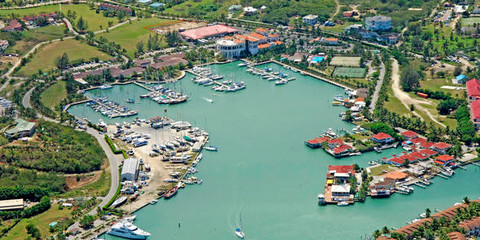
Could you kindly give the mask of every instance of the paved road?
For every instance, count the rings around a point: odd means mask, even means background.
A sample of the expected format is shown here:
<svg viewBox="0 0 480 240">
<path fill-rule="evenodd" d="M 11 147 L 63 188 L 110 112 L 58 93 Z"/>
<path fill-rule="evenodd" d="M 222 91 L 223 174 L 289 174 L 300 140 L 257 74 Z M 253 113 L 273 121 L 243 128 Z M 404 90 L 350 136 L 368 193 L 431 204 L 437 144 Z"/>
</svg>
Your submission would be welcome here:
<svg viewBox="0 0 480 240">
<path fill-rule="evenodd" d="M 99 133 L 95 130 L 93 128 L 87 127 L 86 132 L 96 138 L 106 155 L 109 161 L 111 174 L 111 180 L 110 187 L 109 191 L 107 195 L 103 197 L 99 207 L 103 208 L 114 196 L 118 188 L 119 184 L 119 165 L 123 159 L 123 155 L 114 155 L 109 146 L 104 139 L 104 135 Z M 22 105 L 26 108 L 30 108 L 32 107 L 30 102 L 31 96 L 35 88 L 34 86 L 25 94 L 22 100 Z M 41 115 L 42 114 L 36 113 L 39 117 L 49 121 L 58 123 L 58 121 Z M 94 216 L 97 212 L 97 208 L 94 208 L 89 214 Z"/>
<path fill-rule="evenodd" d="M 378 100 L 379 94 L 380 91 L 383 84 L 384 79 L 385 75 L 385 66 L 383 62 L 384 61 L 381 61 L 380 70 L 380 74 L 379 79 L 375 88 L 375 90 L 373 94 L 369 108 L 372 113 L 374 109 L 375 109 L 377 100 Z"/>
</svg>

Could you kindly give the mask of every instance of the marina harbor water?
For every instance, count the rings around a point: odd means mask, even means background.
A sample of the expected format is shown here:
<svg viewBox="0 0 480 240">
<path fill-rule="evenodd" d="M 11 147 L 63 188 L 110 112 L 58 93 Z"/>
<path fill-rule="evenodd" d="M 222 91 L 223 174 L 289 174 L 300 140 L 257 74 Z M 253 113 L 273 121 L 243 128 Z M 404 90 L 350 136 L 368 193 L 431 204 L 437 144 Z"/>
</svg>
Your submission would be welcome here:
<svg viewBox="0 0 480 240">
<path fill-rule="evenodd" d="M 106 90 L 97 89 L 84 93 L 90 97 L 100 95 L 139 111 L 137 116 L 118 119 L 108 119 L 84 104 L 72 106 L 68 111 L 81 118 L 85 117 L 95 122 L 101 119 L 108 123 L 132 120 L 136 117 L 147 119 L 153 116 L 166 115 L 178 121 L 187 121 L 210 133 L 210 141 L 207 145 L 218 146 L 218 152 L 203 151 L 203 161 L 196 167 L 199 171 L 198 176 L 204 180 L 202 185 L 180 189 L 175 197 L 167 200 L 163 199 L 136 212 L 137 218 L 135 225 L 151 234 L 150 239 L 238 239 L 234 231 L 239 225 L 248 239 L 276 240 L 283 239 L 360 239 L 385 226 L 400 226 L 417 217 L 427 207 L 431 209 L 443 209 L 461 201 L 466 196 L 476 200 L 480 195 L 480 188 L 469 184 L 480 181 L 480 167 L 473 165 L 466 166 L 467 170 L 459 169 L 450 179 L 436 178 L 428 188 L 415 187 L 415 193 L 408 195 L 396 194 L 386 199 L 369 199 L 365 202 L 345 207 L 317 205 L 317 194 L 322 192 L 325 184 L 325 175 L 328 165 L 343 165 L 356 163 L 365 168 L 371 162 L 400 153 L 403 149 L 387 149 L 379 153 L 373 152 L 342 159 L 336 159 L 323 151 L 316 151 L 304 145 L 305 136 L 317 136 L 331 128 L 335 131 L 342 129 L 352 130 L 354 125 L 344 122 L 338 117 L 342 109 L 331 105 L 333 96 L 344 95 L 344 89 L 305 75 L 288 70 L 277 64 L 260 65 L 258 69 L 271 68 L 273 72 L 281 72 L 297 79 L 281 87 L 276 86 L 266 79 L 246 72 L 248 68 L 238 66 L 239 62 L 210 66 L 215 73 L 231 77 L 234 82 L 244 81 L 248 88 L 234 93 L 217 92 L 207 87 L 200 86 L 193 82 L 194 75 L 188 74 L 181 81 L 165 86 L 189 96 L 187 103 L 173 105 L 161 105 L 149 99 L 141 99 L 140 95 L 147 94 L 148 90 L 133 84 L 116 86 Z M 127 98 L 135 98 L 135 103 L 125 104 Z M 107 239 L 121 239 L 111 236 L 102 236 Z"/>
</svg>

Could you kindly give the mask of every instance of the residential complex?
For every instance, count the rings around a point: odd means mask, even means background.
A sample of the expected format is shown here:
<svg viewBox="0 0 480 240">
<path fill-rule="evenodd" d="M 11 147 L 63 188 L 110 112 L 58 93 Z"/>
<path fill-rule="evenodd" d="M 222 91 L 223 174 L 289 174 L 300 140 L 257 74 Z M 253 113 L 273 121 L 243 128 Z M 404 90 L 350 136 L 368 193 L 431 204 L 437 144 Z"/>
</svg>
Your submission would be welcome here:
<svg viewBox="0 0 480 240">
<path fill-rule="evenodd" d="M 278 34 L 272 34 L 267 30 L 259 27 L 256 31 L 251 33 L 247 35 L 242 35 L 238 34 L 233 36 L 228 36 L 216 42 L 217 48 L 220 52 L 223 55 L 227 58 L 231 59 L 240 57 L 248 52 L 249 54 L 254 55 L 260 51 L 268 49 L 274 46 L 284 44 L 279 41 L 279 37 Z"/>
<path fill-rule="evenodd" d="M 383 31 L 390 30 L 392 27 L 391 23 L 391 19 L 390 17 L 382 16 L 375 16 L 373 17 L 367 17 L 365 20 L 365 27 L 367 30 L 378 31 Z"/>
</svg>

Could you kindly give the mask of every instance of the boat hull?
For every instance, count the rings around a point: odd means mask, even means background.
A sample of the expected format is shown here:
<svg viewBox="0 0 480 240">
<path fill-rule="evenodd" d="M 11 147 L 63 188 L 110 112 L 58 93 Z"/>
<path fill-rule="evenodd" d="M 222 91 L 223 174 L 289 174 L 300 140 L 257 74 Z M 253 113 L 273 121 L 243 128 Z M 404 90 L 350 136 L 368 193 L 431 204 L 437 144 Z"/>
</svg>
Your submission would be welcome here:
<svg viewBox="0 0 480 240">
<path fill-rule="evenodd" d="M 107 233 L 114 236 L 130 239 L 139 239 L 143 240 L 148 238 L 148 236 L 142 236 L 126 234 L 120 233 L 113 231 L 108 231 Z"/>
</svg>

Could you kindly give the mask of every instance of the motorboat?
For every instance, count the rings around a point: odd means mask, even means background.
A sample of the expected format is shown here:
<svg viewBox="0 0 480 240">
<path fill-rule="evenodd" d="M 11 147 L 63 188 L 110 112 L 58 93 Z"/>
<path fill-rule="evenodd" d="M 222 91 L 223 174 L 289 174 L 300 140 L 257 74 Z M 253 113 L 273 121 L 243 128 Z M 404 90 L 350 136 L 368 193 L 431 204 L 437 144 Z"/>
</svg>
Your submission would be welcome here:
<svg viewBox="0 0 480 240">
<path fill-rule="evenodd" d="M 218 147 L 214 146 L 207 146 L 209 147 L 204 147 L 205 150 L 212 151 L 218 151 Z"/>
<path fill-rule="evenodd" d="M 283 85 L 287 83 L 287 81 L 283 79 L 281 80 L 275 81 L 275 85 Z"/>
<path fill-rule="evenodd" d="M 125 101 L 128 103 L 135 103 L 135 99 L 131 98 L 130 98 Z"/>
<path fill-rule="evenodd" d="M 170 189 L 164 194 L 164 198 L 167 199 L 168 199 L 174 196 L 174 194 L 175 196 L 178 190 L 178 186 L 176 186 Z"/>
<path fill-rule="evenodd" d="M 133 216 L 125 217 L 124 220 L 130 222 L 131 223 L 135 221 L 136 217 L 136 215 L 131 215 Z"/>
<path fill-rule="evenodd" d="M 158 201 L 159 200 L 155 199 L 151 201 L 150 204 L 153 205 L 157 203 Z"/>
<path fill-rule="evenodd" d="M 235 231 L 236 236 L 242 239 L 246 238 L 245 237 L 245 235 L 243 231 L 239 228 L 238 227 Z"/>
<path fill-rule="evenodd" d="M 338 202 L 337 205 L 340 206 L 345 206 L 349 205 L 349 203 L 344 201 L 340 201 L 342 202 Z"/>
<path fill-rule="evenodd" d="M 213 99 L 205 98 L 203 98 L 204 100 L 210 103 L 213 103 Z"/>
<path fill-rule="evenodd" d="M 107 233 L 111 235 L 129 239 L 147 239 L 150 235 L 151 234 L 139 228 L 131 223 L 127 221 L 123 221 L 121 222 L 115 223 L 112 227 Z"/>
<path fill-rule="evenodd" d="M 119 206 L 123 204 L 127 199 L 127 197 L 125 196 L 123 196 L 113 202 L 110 206 L 114 208 Z"/>
<path fill-rule="evenodd" d="M 244 63 L 240 63 L 236 66 L 243 67 L 244 67 L 248 65 L 249 64 L 242 62 Z"/>
</svg>

